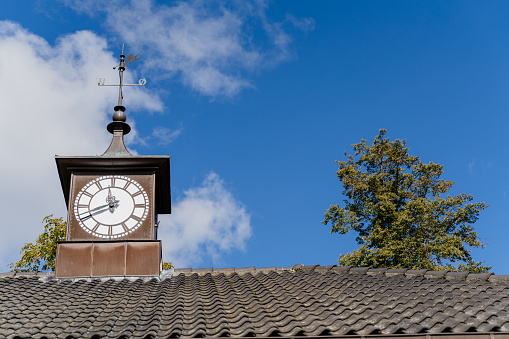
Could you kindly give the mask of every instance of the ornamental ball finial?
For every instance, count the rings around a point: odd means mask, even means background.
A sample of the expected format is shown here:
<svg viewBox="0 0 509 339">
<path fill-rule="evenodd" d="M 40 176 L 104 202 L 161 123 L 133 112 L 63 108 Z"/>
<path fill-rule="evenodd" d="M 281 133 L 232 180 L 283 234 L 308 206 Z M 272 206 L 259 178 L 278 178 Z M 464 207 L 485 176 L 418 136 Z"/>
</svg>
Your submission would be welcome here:
<svg viewBox="0 0 509 339">
<path fill-rule="evenodd" d="M 125 122 L 126 120 L 125 107 L 121 106 L 116 106 L 115 109 L 115 111 L 112 118 L 113 121 L 118 121 Z"/>
</svg>

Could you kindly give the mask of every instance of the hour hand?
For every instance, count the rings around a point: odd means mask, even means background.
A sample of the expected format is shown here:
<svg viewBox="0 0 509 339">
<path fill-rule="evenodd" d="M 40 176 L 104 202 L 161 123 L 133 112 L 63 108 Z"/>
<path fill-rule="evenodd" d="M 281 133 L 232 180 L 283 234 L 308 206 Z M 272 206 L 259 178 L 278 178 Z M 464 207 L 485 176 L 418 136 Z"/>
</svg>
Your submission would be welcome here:
<svg viewBox="0 0 509 339">
<path fill-rule="evenodd" d="M 108 202 L 108 205 L 111 212 L 112 212 L 115 210 L 116 204 L 120 201 L 115 200 L 115 196 L 112 195 L 110 187 L 108 187 L 108 195 L 106 199 L 106 202 Z"/>
<path fill-rule="evenodd" d="M 119 200 L 113 200 L 109 202 L 108 207 L 109 205 L 109 210 L 112 212 L 114 212 L 116 207 L 118 206 Z"/>
</svg>

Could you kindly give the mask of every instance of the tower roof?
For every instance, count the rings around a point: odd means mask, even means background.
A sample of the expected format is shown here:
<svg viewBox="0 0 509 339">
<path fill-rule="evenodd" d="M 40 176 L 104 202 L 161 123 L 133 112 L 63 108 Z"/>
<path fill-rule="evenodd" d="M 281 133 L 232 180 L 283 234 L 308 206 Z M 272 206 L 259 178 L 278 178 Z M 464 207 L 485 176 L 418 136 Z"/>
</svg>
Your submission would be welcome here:
<svg viewBox="0 0 509 339">
<path fill-rule="evenodd" d="M 71 172 L 77 170 L 100 171 L 103 173 L 106 171 L 118 171 L 134 169 L 145 169 L 155 171 L 156 176 L 155 199 L 159 214 L 167 214 L 171 213 L 170 174 L 170 155 L 150 156 L 119 155 L 111 156 L 106 155 L 96 156 L 57 156 L 55 158 L 58 172 L 67 207 L 69 204 L 69 194 L 71 187 Z"/>
</svg>

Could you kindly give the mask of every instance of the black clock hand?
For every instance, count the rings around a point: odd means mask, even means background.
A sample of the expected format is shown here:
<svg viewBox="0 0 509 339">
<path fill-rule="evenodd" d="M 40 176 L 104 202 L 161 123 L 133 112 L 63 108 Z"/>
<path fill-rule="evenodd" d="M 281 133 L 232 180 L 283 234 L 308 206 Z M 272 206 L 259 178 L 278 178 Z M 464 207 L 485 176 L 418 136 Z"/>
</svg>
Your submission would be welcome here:
<svg viewBox="0 0 509 339">
<path fill-rule="evenodd" d="M 80 220 L 85 220 L 95 215 L 100 214 L 106 211 L 108 209 L 104 209 L 102 210 L 97 210 L 93 213 L 88 211 L 79 216 Z M 81 216 L 86 214 L 89 213 L 91 213 L 83 217 Z M 108 205 L 104 206 L 103 207 L 103 208 L 108 207 Z"/>
<path fill-rule="evenodd" d="M 115 204 L 119 202 L 115 200 L 115 196 L 112 195 L 110 187 L 108 187 L 108 195 L 106 199 L 106 202 L 108 202 L 110 211 L 113 212 L 114 212 L 115 208 Z"/>
<path fill-rule="evenodd" d="M 110 204 L 104 204 L 106 205 L 99 206 L 95 208 L 90 210 L 91 211 L 86 211 L 88 212 L 92 212 L 100 209 L 105 207 L 109 207 Z"/>
<path fill-rule="evenodd" d="M 111 209 L 111 207 L 110 203 L 108 204 L 107 204 L 96 207 L 93 209 L 89 211 L 87 211 L 79 215 L 80 219 L 83 220 L 84 220 L 92 216 L 93 215 L 92 212 L 97 211 L 103 208 L 107 207 Z M 116 200 L 111 202 L 113 203 L 114 205 L 120 201 Z M 88 214 L 86 213 L 90 213 L 88 216 L 82 217 L 82 215 Z"/>
</svg>

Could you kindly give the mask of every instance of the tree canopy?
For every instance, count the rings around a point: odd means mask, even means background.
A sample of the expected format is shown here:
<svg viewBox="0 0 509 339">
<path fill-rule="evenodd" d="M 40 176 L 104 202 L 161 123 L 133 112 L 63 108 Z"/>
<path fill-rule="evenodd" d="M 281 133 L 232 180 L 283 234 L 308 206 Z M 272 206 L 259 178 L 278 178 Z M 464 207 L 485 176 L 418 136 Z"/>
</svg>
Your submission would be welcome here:
<svg viewBox="0 0 509 339">
<path fill-rule="evenodd" d="M 482 202 L 473 202 L 473 197 L 465 193 L 453 196 L 444 196 L 453 185 L 452 181 L 440 179 L 443 172 L 443 166 L 432 162 L 425 164 L 416 156 L 411 156 L 404 140 L 397 139 L 392 141 L 385 137 L 386 131 L 382 128 L 370 146 L 365 139 L 352 146 L 355 154 L 349 155 L 345 151 L 346 161 L 336 161 L 339 166 L 337 176 L 343 185 L 344 207 L 332 204 L 325 214 L 323 224 L 331 226 L 331 233 L 348 234 L 351 230 L 358 233 L 356 240 L 360 246 L 356 251 L 339 256 L 339 263 L 343 265 L 461 271 L 485 272 L 492 268 L 472 259 L 470 249 L 483 246 L 472 226 L 478 219 L 479 213 L 489 205 Z"/>
<path fill-rule="evenodd" d="M 64 222 L 62 218 L 53 218 L 53 215 L 49 215 L 43 219 L 43 223 L 45 223 L 43 233 L 39 235 L 34 243 L 28 243 L 23 246 L 21 250 L 21 258 L 18 262 L 9 264 L 9 267 L 16 271 L 20 271 L 24 272 L 29 271 L 39 271 L 54 270 L 56 257 L 57 243 L 59 241 L 64 241 L 66 236 L 66 222 Z"/>
<path fill-rule="evenodd" d="M 21 272 L 36 271 L 55 271 L 55 265 L 57 246 L 57 241 L 64 241 L 66 237 L 67 223 L 61 218 L 53 218 L 53 215 L 49 215 L 43 219 L 43 223 L 45 223 L 43 233 L 39 235 L 34 243 L 28 243 L 23 246 L 21 250 L 21 259 L 15 263 L 8 264 L 13 271 Z M 171 262 L 162 262 L 162 267 L 164 270 L 175 268 Z"/>
</svg>

